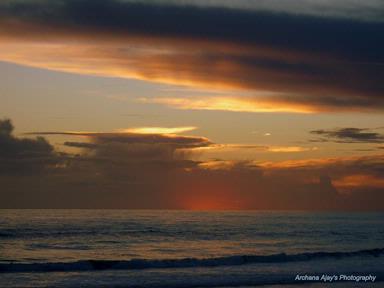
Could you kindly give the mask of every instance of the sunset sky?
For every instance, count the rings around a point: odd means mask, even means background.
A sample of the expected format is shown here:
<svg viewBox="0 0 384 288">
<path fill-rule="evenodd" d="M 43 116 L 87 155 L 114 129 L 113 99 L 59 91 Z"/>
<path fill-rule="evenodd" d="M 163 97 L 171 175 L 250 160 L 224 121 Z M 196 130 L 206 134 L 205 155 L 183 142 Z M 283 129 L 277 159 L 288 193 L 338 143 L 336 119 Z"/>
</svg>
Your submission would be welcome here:
<svg viewBox="0 0 384 288">
<path fill-rule="evenodd" d="M 0 2 L 0 187 L 0 208 L 159 208 L 207 210 L 227 209 L 382 210 L 384 206 L 384 7 L 382 0 L 292 0 L 288 1 L 266 0 L 204 0 L 155 0 L 5 0 Z"/>
</svg>

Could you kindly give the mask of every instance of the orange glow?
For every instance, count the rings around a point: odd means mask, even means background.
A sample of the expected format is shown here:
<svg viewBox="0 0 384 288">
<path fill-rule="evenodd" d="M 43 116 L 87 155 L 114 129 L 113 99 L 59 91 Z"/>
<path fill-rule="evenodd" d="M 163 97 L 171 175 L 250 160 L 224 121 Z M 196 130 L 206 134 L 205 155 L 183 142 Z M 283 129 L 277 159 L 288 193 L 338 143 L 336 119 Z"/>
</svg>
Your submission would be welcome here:
<svg viewBox="0 0 384 288">
<path fill-rule="evenodd" d="M 238 196 L 238 188 L 231 182 L 223 183 L 222 178 L 216 178 L 208 177 L 204 179 L 199 179 L 196 183 L 191 183 L 188 187 L 182 186 L 183 193 L 183 197 L 178 199 L 179 206 L 183 209 L 190 210 L 237 210 L 245 208 Z"/>
<path fill-rule="evenodd" d="M 188 202 L 183 205 L 186 210 L 200 211 L 219 210 L 233 210 L 238 209 L 238 207 L 229 205 L 226 203 L 218 202 L 221 201 L 217 198 L 209 197 L 208 195 L 205 197 L 196 197 L 188 200 Z"/>
<path fill-rule="evenodd" d="M 368 157 L 354 156 L 348 157 L 326 158 L 322 158 L 324 159 L 319 158 L 299 160 L 292 160 L 276 162 L 255 162 L 255 164 L 265 168 L 275 169 L 296 168 L 304 167 L 308 168 L 313 167 L 322 167 L 333 164 L 340 163 L 352 162 L 358 160 L 364 160 L 372 162 L 373 161 L 382 161 L 383 155 L 379 154 L 377 155 L 373 155 Z"/>
<path fill-rule="evenodd" d="M 384 179 L 377 177 L 373 175 L 363 174 L 357 174 L 355 175 L 350 175 L 334 181 L 333 182 L 334 185 L 339 188 L 351 188 L 363 186 L 366 187 L 371 187 L 384 188 Z"/>
<path fill-rule="evenodd" d="M 215 170 L 228 170 L 232 168 L 236 165 L 236 162 L 234 161 L 217 160 L 215 161 L 208 161 L 200 163 L 199 166 L 200 167 L 204 169 Z"/>
<path fill-rule="evenodd" d="M 270 162 L 256 163 L 260 166 L 268 169 L 280 169 L 297 168 L 304 167 L 308 168 L 313 167 L 320 167 L 335 163 L 339 161 L 349 161 L 354 159 L 344 157 L 342 158 L 337 158 L 315 159 L 293 160 L 292 160 L 276 162 Z"/>
</svg>

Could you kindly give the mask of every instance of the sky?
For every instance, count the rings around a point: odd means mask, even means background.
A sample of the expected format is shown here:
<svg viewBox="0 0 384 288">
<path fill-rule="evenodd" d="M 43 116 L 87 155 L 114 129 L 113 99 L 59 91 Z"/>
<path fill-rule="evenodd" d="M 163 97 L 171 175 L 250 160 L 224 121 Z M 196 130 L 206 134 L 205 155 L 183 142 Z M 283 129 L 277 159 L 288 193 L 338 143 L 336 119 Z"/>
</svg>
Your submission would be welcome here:
<svg viewBox="0 0 384 288">
<path fill-rule="evenodd" d="M 238 210 L 245 209 L 292 210 L 383 210 L 384 206 L 384 94 L 384 5 L 381 0 L 293 0 L 289 1 L 261 0 L 161 1 L 117 0 L 3 0 L 0 6 L 0 208 L 124 208 L 147 209 Z"/>
</svg>

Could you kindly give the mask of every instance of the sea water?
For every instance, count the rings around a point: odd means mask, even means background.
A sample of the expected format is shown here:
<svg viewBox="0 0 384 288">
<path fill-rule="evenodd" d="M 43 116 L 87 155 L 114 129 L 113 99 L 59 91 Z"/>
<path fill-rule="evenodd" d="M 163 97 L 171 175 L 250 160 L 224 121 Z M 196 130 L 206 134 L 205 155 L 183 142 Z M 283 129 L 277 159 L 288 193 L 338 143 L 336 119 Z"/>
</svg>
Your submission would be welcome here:
<svg viewBox="0 0 384 288">
<path fill-rule="evenodd" d="M 292 287 L 296 285 L 314 287 L 355 287 L 360 284 L 366 287 L 384 287 L 384 213 L 332 213 L 239 211 L 211 212 L 157 210 L 0 210 L 0 287 L 185 287 L 250 287 L 264 285 L 276 287 Z M 339 279 L 343 275 L 350 278 Z"/>
</svg>

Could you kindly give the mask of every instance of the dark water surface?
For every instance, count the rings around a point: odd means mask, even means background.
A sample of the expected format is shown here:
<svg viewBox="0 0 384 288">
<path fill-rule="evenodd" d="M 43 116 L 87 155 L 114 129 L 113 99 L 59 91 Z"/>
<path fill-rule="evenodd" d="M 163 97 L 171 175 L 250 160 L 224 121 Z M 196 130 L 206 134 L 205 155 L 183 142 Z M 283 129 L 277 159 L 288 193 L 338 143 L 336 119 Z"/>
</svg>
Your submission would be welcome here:
<svg viewBox="0 0 384 288">
<path fill-rule="evenodd" d="M 304 275 L 376 275 L 375 283 L 357 283 L 366 287 L 381 287 L 384 271 L 384 213 L 319 213 L 297 212 L 199 212 L 152 210 L 0 210 L 0 287 L 247 287 L 268 284 L 279 284 L 290 288 L 289 284 L 301 284 L 295 278 L 297 274 Z M 355 282 L 338 282 L 330 285 L 337 287 L 355 287 Z M 314 288 L 324 284 L 309 282 Z"/>
</svg>

